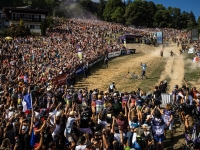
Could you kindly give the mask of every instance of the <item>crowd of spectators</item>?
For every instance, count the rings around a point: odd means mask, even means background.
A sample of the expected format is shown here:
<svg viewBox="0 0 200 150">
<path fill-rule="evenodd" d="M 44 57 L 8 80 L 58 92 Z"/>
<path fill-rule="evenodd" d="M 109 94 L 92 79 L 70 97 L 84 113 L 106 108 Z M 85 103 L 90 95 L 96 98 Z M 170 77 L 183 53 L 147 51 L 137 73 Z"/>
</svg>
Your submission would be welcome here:
<svg viewBox="0 0 200 150">
<path fill-rule="evenodd" d="M 111 41 L 106 40 L 108 37 L 116 39 L 118 34 L 130 33 L 140 35 L 150 35 L 150 30 L 128 28 L 121 25 L 94 20 L 71 19 L 66 21 L 60 21 L 59 25 L 47 30 L 46 36 L 29 37 L 15 37 L 11 40 L 5 40 L 3 37 L 0 41 L 0 54 L 1 58 L 0 75 L 0 113 L 1 117 L 0 122 L 0 137 L 1 149 L 29 150 L 33 149 L 37 150 L 42 149 L 46 150 L 77 149 L 108 149 L 115 150 L 135 148 L 136 149 L 148 149 L 151 144 L 153 144 L 150 131 L 151 127 L 150 123 L 153 118 L 150 111 L 155 112 L 154 116 L 158 118 L 161 116 L 159 109 L 151 101 L 151 94 L 147 94 L 143 91 L 137 91 L 129 93 L 111 92 L 85 89 L 79 90 L 71 88 L 65 85 L 59 86 L 52 83 L 52 79 L 62 74 L 70 74 L 72 79 L 75 75 L 76 68 L 81 66 L 86 65 L 100 57 L 104 56 L 109 52 L 116 51 L 125 45 L 117 43 L 115 40 Z M 24 96 L 31 93 L 32 97 L 32 109 L 24 111 L 23 102 Z M 157 137 L 156 143 L 161 142 L 163 137 Z M 82 60 L 77 53 L 82 51 Z"/>
</svg>

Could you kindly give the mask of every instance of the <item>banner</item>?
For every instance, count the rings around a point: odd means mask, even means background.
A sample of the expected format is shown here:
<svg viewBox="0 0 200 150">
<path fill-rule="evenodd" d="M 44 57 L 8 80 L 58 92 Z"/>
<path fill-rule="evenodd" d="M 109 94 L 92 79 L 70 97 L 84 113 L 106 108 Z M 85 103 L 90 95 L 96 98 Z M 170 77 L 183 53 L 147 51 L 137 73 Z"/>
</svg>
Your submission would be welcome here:
<svg viewBox="0 0 200 150">
<path fill-rule="evenodd" d="M 195 41 L 199 39 L 199 37 L 198 28 L 194 29 L 192 29 L 191 33 L 191 37 L 193 41 Z"/>
<path fill-rule="evenodd" d="M 163 42 L 163 36 L 162 32 L 157 32 L 157 39 L 156 37 L 157 41 L 157 44 L 162 44 Z"/>
<path fill-rule="evenodd" d="M 104 59 L 102 58 L 100 58 L 98 59 L 93 62 L 89 64 L 89 67 L 91 67 L 102 60 Z"/>
<path fill-rule="evenodd" d="M 64 75 L 60 75 L 53 79 L 52 82 L 56 85 L 60 86 L 61 85 L 65 85 L 66 83 L 66 74 L 62 74 Z"/>
<path fill-rule="evenodd" d="M 117 51 L 115 52 L 109 52 L 108 54 L 108 58 L 116 57 L 121 55 L 121 51 Z"/>
<path fill-rule="evenodd" d="M 74 72 L 78 75 L 83 73 L 83 66 L 76 68 L 76 72 Z"/>
<path fill-rule="evenodd" d="M 123 55 L 134 54 L 136 50 L 137 49 L 129 49 L 127 50 L 121 50 L 121 55 Z"/>
</svg>

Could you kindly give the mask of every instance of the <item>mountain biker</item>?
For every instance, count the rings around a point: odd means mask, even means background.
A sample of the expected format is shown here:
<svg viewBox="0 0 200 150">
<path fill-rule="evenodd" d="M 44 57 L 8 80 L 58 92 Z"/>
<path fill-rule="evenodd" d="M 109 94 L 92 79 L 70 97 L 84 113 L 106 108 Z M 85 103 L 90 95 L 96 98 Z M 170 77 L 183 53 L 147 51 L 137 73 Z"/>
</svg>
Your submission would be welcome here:
<svg viewBox="0 0 200 150">
<path fill-rule="evenodd" d="M 145 76 L 147 80 L 147 76 L 145 75 L 147 66 L 146 63 L 142 64 L 141 62 L 142 72 L 142 80 L 144 75 Z"/>
<path fill-rule="evenodd" d="M 174 52 L 171 50 L 170 52 L 170 56 L 173 57 L 174 56 Z"/>
</svg>

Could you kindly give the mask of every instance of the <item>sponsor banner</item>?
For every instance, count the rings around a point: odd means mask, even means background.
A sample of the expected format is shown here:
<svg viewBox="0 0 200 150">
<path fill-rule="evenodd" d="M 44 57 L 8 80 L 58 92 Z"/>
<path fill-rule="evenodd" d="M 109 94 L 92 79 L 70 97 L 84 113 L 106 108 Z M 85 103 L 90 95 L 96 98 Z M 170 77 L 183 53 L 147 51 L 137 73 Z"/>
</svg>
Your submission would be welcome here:
<svg viewBox="0 0 200 150">
<path fill-rule="evenodd" d="M 156 32 L 157 36 L 156 40 L 157 38 L 157 44 L 162 44 L 163 42 L 163 36 L 162 32 L 157 32 L 157 34 Z"/>
<path fill-rule="evenodd" d="M 121 55 L 121 51 L 117 51 L 115 52 L 109 52 L 108 54 L 108 58 L 116 57 Z"/>
<path fill-rule="evenodd" d="M 191 33 L 191 37 L 193 41 L 195 41 L 199 39 L 199 37 L 198 28 L 194 29 L 192 29 Z"/>
<path fill-rule="evenodd" d="M 121 52 L 121 55 L 125 55 L 134 54 L 136 50 L 134 49 L 130 49 L 126 50 L 122 50 Z"/>
<path fill-rule="evenodd" d="M 83 71 L 84 71 L 82 66 L 77 68 L 75 73 L 78 75 L 83 73 Z"/>
<path fill-rule="evenodd" d="M 66 83 L 66 75 L 68 74 L 62 74 L 64 75 L 60 75 L 53 79 L 52 82 L 56 85 L 60 86 L 61 85 L 65 85 Z"/>
<path fill-rule="evenodd" d="M 98 59 L 93 62 L 89 64 L 89 67 L 91 67 L 102 60 L 104 59 L 102 58 L 100 58 Z"/>
</svg>

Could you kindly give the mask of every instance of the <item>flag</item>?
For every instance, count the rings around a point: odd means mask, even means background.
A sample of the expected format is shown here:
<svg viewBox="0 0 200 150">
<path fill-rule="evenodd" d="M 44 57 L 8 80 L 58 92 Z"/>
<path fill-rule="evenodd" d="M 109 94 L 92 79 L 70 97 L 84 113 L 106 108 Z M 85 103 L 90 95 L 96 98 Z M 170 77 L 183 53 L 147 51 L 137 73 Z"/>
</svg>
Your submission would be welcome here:
<svg viewBox="0 0 200 150">
<path fill-rule="evenodd" d="M 23 106 L 23 112 L 25 112 L 27 110 L 31 110 L 32 108 L 32 99 L 31 94 L 28 94 L 24 96 L 22 104 Z"/>
</svg>

